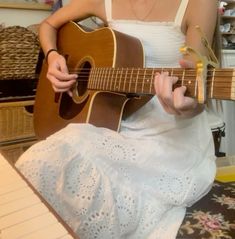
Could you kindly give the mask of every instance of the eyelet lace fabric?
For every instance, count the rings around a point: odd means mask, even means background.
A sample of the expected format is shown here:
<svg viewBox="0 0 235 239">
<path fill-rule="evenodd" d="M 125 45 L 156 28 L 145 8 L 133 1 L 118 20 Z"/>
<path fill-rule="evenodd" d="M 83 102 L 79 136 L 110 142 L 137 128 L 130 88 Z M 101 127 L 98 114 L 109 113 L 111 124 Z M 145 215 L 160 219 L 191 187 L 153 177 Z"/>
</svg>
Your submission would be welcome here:
<svg viewBox="0 0 235 239">
<path fill-rule="evenodd" d="M 164 238 L 164 220 L 167 224 L 171 217 L 176 218 L 168 228 L 172 228 L 168 238 L 173 238 L 184 216 L 185 207 L 196 197 L 200 197 L 203 184 L 209 185 L 208 175 L 198 181 L 193 172 L 187 165 L 180 172 L 176 171 L 173 164 L 171 168 L 164 166 L 163 161 L 167 162 L 167 158 L 158 158 L 165 151 L 163 143 L 155 142 L 151 140 L 131 139 L 108 129 L 98 128 L 88 124 L 71 124 L 47 139 L 31 147 L 18 161 L 16 165 L 25 176 L 81 238 L 89 239 L 132 238 L 138 239 L 155 238 Z M 204 164 L 197 168 L 200 170 L 206 168 Z M 209 179 L 213 182 L 213 174 Z M 147 157 L 146 152 L 151 156 Z"/>
</svg>

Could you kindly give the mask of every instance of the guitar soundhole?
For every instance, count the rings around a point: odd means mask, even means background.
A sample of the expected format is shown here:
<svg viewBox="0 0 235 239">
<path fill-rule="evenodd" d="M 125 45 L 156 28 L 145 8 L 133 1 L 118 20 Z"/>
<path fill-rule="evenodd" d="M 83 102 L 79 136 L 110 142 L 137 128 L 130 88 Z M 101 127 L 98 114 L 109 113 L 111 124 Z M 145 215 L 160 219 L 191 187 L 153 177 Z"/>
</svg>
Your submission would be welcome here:
<svg viewBox="0 0 235 239">
<path fill-rule="evenodd" d="M 77 92 L 78 96 L 82 96 L 86 93 L 87 89 L 89 75 L 91 67 L 91 65 L 90 63 L 86 61 L 87 62 L 82 63 L 82 66 L 81 64 L 78 72 L 77 90 Z"/>
<path fill-rule="evenodd" d="M 91 65 L 89 62 L 84 62 L 83 64 L 79 66 L 78 73 L 78 77 L 76 87 L 76 99 L 75 99 L 71 97 L 66 93 L 62 94 L 60 103 L 59 112 L 60 117 L 61 117 L 68 120 L 73 118 L 79 114 L 82 110 L 86 104 L 89 98 L 89 95 L 87 89 L 88 82 Z"/>
</svg>

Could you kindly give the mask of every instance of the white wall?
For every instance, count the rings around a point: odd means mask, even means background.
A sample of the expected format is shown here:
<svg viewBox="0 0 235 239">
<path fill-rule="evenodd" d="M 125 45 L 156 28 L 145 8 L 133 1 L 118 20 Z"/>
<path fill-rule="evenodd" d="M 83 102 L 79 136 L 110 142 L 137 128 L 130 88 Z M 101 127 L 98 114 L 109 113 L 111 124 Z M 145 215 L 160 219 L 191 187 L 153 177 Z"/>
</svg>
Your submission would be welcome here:
<svg viewBox="0 0 235 239">
<path fill-rule="evenodd" d="M 5 24 L 6 28 L 8 26 L 18 25 L 26 27 L 32 24 L 37 24 L 39 23 L 48 16 L 52 12 L 45 10 L 32 10 L 20 9 L 0 8 L 0 24 Z"/>
</svg>

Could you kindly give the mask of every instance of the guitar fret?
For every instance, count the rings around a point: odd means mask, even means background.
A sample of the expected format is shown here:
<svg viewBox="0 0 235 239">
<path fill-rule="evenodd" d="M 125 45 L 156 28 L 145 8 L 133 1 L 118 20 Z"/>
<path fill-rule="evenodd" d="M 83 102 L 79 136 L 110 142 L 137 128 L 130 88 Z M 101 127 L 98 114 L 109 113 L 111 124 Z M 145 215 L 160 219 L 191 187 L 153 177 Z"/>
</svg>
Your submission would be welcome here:
<svg viewBox="0 0 235 239">
<path fill-rule="evenodd" d="M 96 89 L 96 85 L 97 79 L 96 81 L 97 75 L 97 69 L 95 69 L 94 74 L 92 86 L 95 90 Z"/>
<path fill-rule="evenodd" d="M 115 78 L 114 83 L 113 91 L 114 90 L 116 90 L 116 86 L 117 76 L 118 69 L 115 69 L 115 75 L 114 80 Z"/>
<path fill-rule="evenodd" d="M 101 81 L 100 85 L 100 89 L 103 90 L 103 87 L 105 79 L 105 68 L 102 68 Z"/>
<path fill-rule="evenodd" d="M 97 69 L 97 71 L 95 83 L 95 88 L 98 89 L 99 85 L 100 73 L 100 69 Z"/>
<path fill-rule="evenodd" d="M 99 69 L 98 72 L 97 87 L 98 91 L 99 90 L 101 78 L 101 69 Z"/>
<path fill-rule="evenodd" d="M 98 69 L 96 69 L 95 76 L 93 84 L 95 89 L 97 88 L 97 83 L 98 73 Z"/>
<path fill-rule="evenodd" d="M 113 73 L 113 68 L 110 68 L 110 76 L 107 89 L 109 89 L 111 92 L 112 87 L 112 83 Z"/>
<path fill-rule="evenodd" d="M 108 89 L 108 85 L 110 77 L 110 73 L 111 69 L 107 68 L 107 73 L 108 71 L 106 82 L 105 89 L 109 90 Z"/>
<path fill-rule="evenodd" d="M 103 80 L 102 89 L 105 90 L 106 89 L 105 86 L 107 80 L 106 77 L 107 73 L 107 69 L 105 68 L 103 68 L 104 74 Z"/>
<path fill-rule="evenodd" d="M 211 90 L 210 94 L 211 98 L 213 97 L 214 89 L 214 81 L 215 73 L 215 69 L 213 69 L 212 80 L 211 86 Z"/>
<path fill-rule="evenodd" d="M 104 75 L 103 77 L 104 73 L 103 75 L 104 71 L 103 73 L 104 69 L 102 68 L 101 67 L 100 76 L 99 89 L 102 89 L 103 79 Z"/>
<path fill-rule="evenodd" d="M 131 87 L 133 74 L 133 68 L 131 68 L 131 71 L 129 81 L 129 94 L 131 91 Z"/>
<path fill-rule="evenodd" d="M 101 69 L 98 70 L 98 73 L 97 77 L 98 75 L 97 84 L 97 90 L 99 90 L 101 78 Z"/>
<path fill-rule="evenodd" d="M 138 77 L 139 73 L 139 69 L 138 67 L 136 76 L 135 81 L 135 93 L 139 92 L 137 91 Z"/>
<path fill-rule="evenodd" d="M 117 76 L 117 84 L 116 88 L 118 92 L 120 91 L 121 77 L 121 71 L 119 68 Z"/>
<path fill-rule="evenodd" d="M 122 79 L 123 68 L 121 68 L 120 71 L 119 84 L 119 89 L 118 87 L 119 91 L 121 91 L 121 87 Z"/>
<path fill-rule="evenodd" d="M 144 91 L 144 86 L 146 78 L 146 69 L 145 67 L 144 72 L 142 83 L 142 94 Z"/>
<path fill-rule="evenodd" d="M 127 75 L 128 69 L 126 69 L 125 72 L 124 82 L 123 87 L 123 92 L 125 92 L 126 82 Z"/>
<path fill-rule="evenodd" d="M 114 81 L 112 80 L 110 82 L 110 91 L 114 90 L 114 86 L 112 85 L 114 85 Z M 111 79 L 115 78 L 114 77 L 114 74 L 115 72 L 113 68 L 112 75 Z"/>
<path fill-rule="evenodd" d="M 118 82 L 119 69 L 117 69 L 116 72 L 115 79 L 114 90 L 117 91 L 118 91 L 118 86 L 117 88 Z"/>
</svg>

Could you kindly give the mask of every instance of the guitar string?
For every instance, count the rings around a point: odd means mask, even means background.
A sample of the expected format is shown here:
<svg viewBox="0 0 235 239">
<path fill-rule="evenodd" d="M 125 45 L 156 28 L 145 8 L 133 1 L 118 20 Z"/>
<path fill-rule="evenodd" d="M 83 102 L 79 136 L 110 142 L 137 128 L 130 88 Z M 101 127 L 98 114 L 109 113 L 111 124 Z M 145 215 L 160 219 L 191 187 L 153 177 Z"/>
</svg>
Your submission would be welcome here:
<svg viewBox="0 0 235 239">
<path fill-rule="evenodd" d="M 227 82 L 222 81 L 218 82 L 218 81 L 214 84 L 213 89 L 228 89 L 235 90 L 235 86 L 231 86 L 231 80 Z M 180 81 L 173 85 L 182 85 L 186 86 L 190 88 L 191 87 L 195 87 L 195 83 L 194 85 L 191 83 L 198 82 L 195 80 L 185 80 L 184 82 L 182 81 Z M 137 82 L 132 80 L 133 79 L 126 79 L 125 83 L 124 81 L 119 82 L 121 81 L 116 82 L 119 84 L 128 84 L 143 85 L 143 82 L 138 82 L 138 79 Z M 89 82 L 86 80 L 82 80 L 80 79 L 76 81 L 80 83 L 85 83 Z M 209 84 L 213 81 L 207 80 L 206 84 L 210 87 L 211 85 Z M 218 85 L 215 84 L 218 83 L 219 83 L 222 82 L 222 84 Z M 235 81 L 232 81 L 233 83 Z M 94 82 L 97 83 L 99 82 Z M 183 82 L 183 84 L 181 83 Z"/>
<path fill-rule="evenodd" d="M 213 78 L 217 78 L 216 81 L 216 83 L 222 82 L 221 83 L 225 82 L 226 77 L 228 79 L 234 78 L 233 76 L 227 76 L 216 74 L 213 76 L 207 76 L 207 82 L 211 82 L 216 80 L 211 79 Z M 138 76 L 141 77 L 141 76 L 143 77 L 139 79 L 145 78 L 144 79 L 148 77 L 152 77 L 154 75 L 152 74 L 140 74 L 138 71 L 138 74 L 133 73 L 135 72 L 130 73 L 125 73 L 125 76 L 122 77 L 127 77 L 132 76 L 132 78 L 134 78 Z M 197 75 L 195 74 L 188 74 L 183 77 L 185 78 L 192 78 L 190 77 L 194 78 L 189 80 L 191 81 L 197 81 L 197 79 L 195 79 Z M 90 76 L 90 72 L 80 72 L 79 77 L 77 78 L 85 77 L 83 78 Z M 178 73 L 171 75 L 174 76 L 179 77 L 179 79 L 181 78 L 182 74 L 176 74 Z M 233 79 L 228 82 L 235 82 L 235 78 L 234 81 Z M 79 73 L 79 72 L 75 71 L 72 73 Z M 223 78 L 220 80 L 218 80 L 219 77 Z M 103 78 L 109 77 L 107 76 L 103 76 Z M 113 75 L 115 75 L 116 76 L 114 72 Z M 73 72 L 69 72 L 71 73 Z M 121 78 L 121 75 L 120 76 Z"/>
<path fill-rule="evenodd" d="M 132 75 L 142 77 L 144 78 L 145 77 L 155 76 L 152 74 L 140 74 L 130 73 L 126 73 L 125 76 Z M 216 75 L 214 76 L 206 76 L 209 78 L 214 78 L 212 77 L 216 78 L 218 77 L 225 78 L 235 78 L 232 76 Z M 86 74 L 82 73 L 82 74 L 77 72 L 78 74 L 78 76 L 88 76 L 93 75 L 93 76 L 96 74 L 84 73 Z M 196 74 L 190 74 L 192 75 L 187 74 L 189 75 L 184 75 L 184 79 L 186 77 L 195 77 L 198 75 Z M 179 77 L 182 76 L 183 78 L 182 74 L 176 74 L 172 75 L 169 76 L 175 76 Z M 121 76 L 123 75 L 117 74 L 113 74 L 113 78 L 115 76 Z M 102 76 L 104 76 L 103 73 Z"/>
<path fill-rule="evenodd" d="M 218 80 L 214 81 L 214 80 L 207 79 L 206 82 L 206 83 L 210 83 L 214 82 L 214 84 L 221 83 L 219 86 L 213 86 L 215 87 L 222 88 L 228 85 L 228 84 L 235 83 L 235 80 L 228 81 L 222 80 Z M 183 81 L 181 82 L 186 81 L 182 84 L 185 85 L 192 85 L 192 83 L 197 82 L 199 81 L 196 79 L 183 79 L 185 80 L 181 80 Z M 126 84 L 130 83 L 132 82 L 133 84 L 136 83 L 133 79 L 133 74 L 132 77 L 127 79 L 126 77 L 125 85 Z M 88 82 L 87 78 L 81 79 L 80 76 L 78 80 L 77 78 L 77 82 Z M 143 82 L 138 82 L 138 78 L 137 80 L 137 84 L 143 84 Z M 231 88 L 235 88 L 235 86 L 228 86 Z M 146 81 L 144 82 L 145 84 L 149 83 L 151 83 Z M 102 78 L 103 80 L 108 79 L 106 78 Z M 180 81 L 181 81 L 180 77 L 179 80 Z M 121 81 L 121 83 L 123 82 L 125 81 Z M 150 78 L 149 82 L 151 80 Z M 188 83 L 186 82 L 189 81 Z M 222 85 L 223 84 L 225 85 Z"/>
<path fill-rule="evenodd" d="M 152 75 L 157 72 L 167 72 L 171 73 L 169 74 L 170 76 L 172 71 L 174 76 L 184 72 L 185 73 L 186 73 L 188 77 L 189 73 L 193 73 L 192 77 L 196 75 L 196 70 L 192 69 L 185 69 L 187 70 L 181 69 L 161 69 L 149 68 L 144 69 L 140 68 L 133 68 L 135 69 L 129 68 L 124 68 L 126 69 L 118 68 L 95 68 L 95 71 L 96 69 L 99 74 L 101 70 L 106 70 L 106 72 L 109 72 L 111 70 L 112 72 L 117 74 L 117 73 L 121 74 L 124 72 L 123 71 L 128 73 L 130 71 L 131 75 L 132 74 L 136 72 L 138 73 L 138 75 L 144 74 L 147 75 Z M 235 77 L 233 76 L 235 69 L 231 68 L 230 70 L 230 68 L 225 70 L 224 69 L 220 70 L 216 69 L 217 70 L 207 70 L 207 73 L 215 73 L 216 76 L 227 77 Z M 79 68 L 76 70 L 72 70 L 68 69 L 70 73 L 83 73 L 87 74 L 91 72 L 91 70 L 94 74 L 94 68 Z M 219 75 L 219 73 L 231 73 L 231 76 L 224 75 Z M 147 73 L 150 71 L 155 71 L 152 73 Z"/>
<path fill-rule="evenodd" d="M 213 81 L 213 76 L 207 76 L 207 78 L 206 82 L 209 83 L 213 82 L 216 83 L 225 83 L 223 84 L 231 83 L 231 84 L 235 83 L 235 79 L 229 80 L 230 79 L 235 77 L 231 76 L 217 75 L 214 77 L 218 79 L 214 80 Z M 89 81 L 87 79 L 90 74 L 82 74 L 84 75 L 79 74 L 79 76 L 77 80 L 79 82 L 85 82 Z M 184 77 L 184 81 L 197 82 L 196 75 L 186 75 L 188 76 Z M 125 75 L 126 79 L 128 78 L 128 80 L 132 81 L 132 79 L 138 79 L 134 77 L 138 75 L 132 74 L 130 72 L 129 76 L 128 74 Z M 149 82 L 152 78 L 149 79 L 145 79 L 150 76 L 152 77 L 154 75 L 144 75 L 146 76 L 141 79 L 144 79 L 145 81 L 149 80 Z M 181 79 L 181 75 L 174 74 L 174 76 L 179 77 L 179 82 Z M 40 75 L 39 74 L 35 74 L 36 77 L 40 77 Z M 104 79 L 109 78 L 108 76 L 101 78 Z M 220 80 L 218 80 L 219 77 L 223 78 Z M 219 87 L 223 88 L 223 85 L 222 85 Z M 142 82 L 141 82 L 137 84 L 142 84 Z M 84 80 L 80 79 L 83 78 L 84 78 Z M 127 81 L 126 82 L 126 83 L 130 83 Z M 130 76 L 132 77 L 129 77 Z"/>
<path fill-rule="evenodd" d="M 96 68 L 94 69 L 99 71 L 103 70 L 110 71 L 110 70 L 114 73 L 118 73 L 122 74 L 124 70 L 127 74 L 129 70 L 130 71 L 134 74 L 136 70 L 139 73 L 137 74 L 141 74 L 141 72 L 144 74 L 146 74 L 146 70 L 149 71 L 154 71 L 154 72 L 150 74 L 151 75 L 154 73 L 159 72 L 173 72 L 173 75 L 181 73 L 182 73 L 184 70 L 187 75 L 189 72 L 193 72 L 195 76 L 196 70 L 192 69 L 185 69 L 187 70 L 181 69 L 177 69 L 177 70 L 173 68 L 173 69 L 160 69 L 153 70 L 156 68 L 145 68 L 147 69 L 138 68 L 133 68 L 135 69 L 130 68 L 126 68 L 123 70 L 122 68 Z M 215 73 L 217 77 L 218 76 L 221 76 L 217 74 L 220 73 L 229 73 L 233 74 L 234 73 L 234 69 L 233 68 L 229 69 L 223 70 L 225 69 L 218 70 L 220 69 L 212 70 L 207 70 L 207 73 Z M 95 70 L 92 68 L 77 68 L 79 69 L 75 70 L 68 69 L 70 73 L 88 73 L 92 70 Z M 226 77 L 226 75 L 221 75 L 222 77 Z M 148 76 L 149 74 L 148 72 L 147 72 Z M 169 75 L 171 75 L 170 73 Z M 229 77 L 231 77 L 230 75 Z"/>
</svg>

